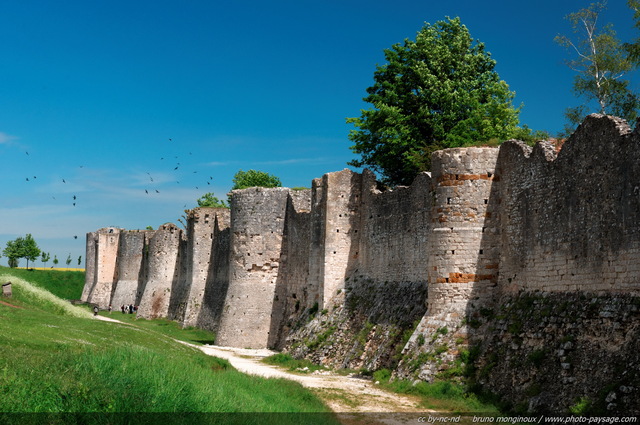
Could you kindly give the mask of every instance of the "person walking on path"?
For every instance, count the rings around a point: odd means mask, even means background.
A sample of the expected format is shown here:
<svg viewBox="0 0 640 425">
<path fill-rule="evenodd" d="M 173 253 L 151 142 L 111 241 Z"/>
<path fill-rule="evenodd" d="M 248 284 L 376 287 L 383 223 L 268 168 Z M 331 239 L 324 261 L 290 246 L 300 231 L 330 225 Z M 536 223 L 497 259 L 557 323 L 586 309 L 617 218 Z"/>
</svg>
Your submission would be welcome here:
<svg viewBox="0 0 640 425">
<path fill-rule="evenodd" d="M 93 309 L 94 313 L 94 316 L 97 316 L 98 314 L 99 309 L 97 305 L 95 305 Z"/>
</svg>

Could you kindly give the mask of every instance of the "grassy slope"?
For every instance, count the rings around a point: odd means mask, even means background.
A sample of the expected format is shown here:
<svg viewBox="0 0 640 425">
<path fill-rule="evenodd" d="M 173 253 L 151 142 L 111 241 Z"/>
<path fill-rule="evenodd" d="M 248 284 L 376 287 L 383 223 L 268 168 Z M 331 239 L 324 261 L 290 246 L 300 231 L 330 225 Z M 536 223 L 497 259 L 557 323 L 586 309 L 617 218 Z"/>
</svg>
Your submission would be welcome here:
<svg viewBox="0 0 640 425">
<path fill-rule="evenodd" d="M 93 320 L 86 310 L 68 306 L 61 308 L 54 302 L 28 291 L 28 284 L 13 277 L 14 297 L 8 301 L 16 307 L 0 304 L 0 412 L 327 412 L 326 407 L 314 396 L 298 384 L 290 381 L 258 378 L 239 373 L 223 360 L 212 358 L 150 329 Z M 310 422 L 325 423 L 332 418 L 312 415 L 304 418 Z M 278 423 L 295 420 L 294 415 L 277 418 Z M 255 416 L 255 423 L 264 423 L 265 417 Z M 242 422 L 251 423 L 251 417 L 243 417 Z"/>
<path fill-rule="evenodd" d="M 23 269 L 9 268 L 0 266 L 0 275 L 4 274 L 14 276 L 23 279 L 47 290 L 59 297 L 65 299 L 80 299 L 85 281 L 85 273 L 81 271 L 62 271 L 54 269 L 47 270 Z M 11 281 L 10 276 L 0 282 Z"/>
</svg>

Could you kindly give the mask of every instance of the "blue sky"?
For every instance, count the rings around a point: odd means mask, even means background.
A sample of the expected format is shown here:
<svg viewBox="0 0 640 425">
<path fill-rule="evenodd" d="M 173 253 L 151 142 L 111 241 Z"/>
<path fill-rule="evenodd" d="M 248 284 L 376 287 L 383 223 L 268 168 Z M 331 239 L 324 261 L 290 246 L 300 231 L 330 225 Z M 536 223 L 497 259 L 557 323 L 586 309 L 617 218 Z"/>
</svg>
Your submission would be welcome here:
<svg viewBox="0 0 640 425">
<path fill-rule="evenodd" d="M 542 0 L 534 2 L 458 0 L 441 1 L 253 1 L 57 1 L 0 1 L 0 161 L 2 176 L 0 212 L 0 250 L 8 240 L 31 233 L 42 249 L 64 261 L 70 253 L 76 266 L 78 255 L 84 257 L 86 233 L 108 225 L 134 229 L 174 222 L 203 194 L 211 191 L 223 199 L 237 170 L 259 169 L 280 176 L 284 186 L 309 186 L 312 179 L 344 168 L 352 158 L 345 117 L 359 116 L 376 65 L 384 62 L 383 49 L 414 36 L 424 23 L 459 16 L 474 38 L 481 40 L 497 62 L 497 71 L 516 94 L 516 105 L 522 104 L 521 124 L 555 133 L 563 128 L 563 110 L 578 103 L 570 91 L 573 72 L 562 63 L 568 54 L 552 40 L 558 33 L 571 33 L 564 16 L 589 5 L 587 0 Z M 602 21 L 612 22 L 623 41 L 636 37 L 626 0 L 611 1 Z"/>
</svg>

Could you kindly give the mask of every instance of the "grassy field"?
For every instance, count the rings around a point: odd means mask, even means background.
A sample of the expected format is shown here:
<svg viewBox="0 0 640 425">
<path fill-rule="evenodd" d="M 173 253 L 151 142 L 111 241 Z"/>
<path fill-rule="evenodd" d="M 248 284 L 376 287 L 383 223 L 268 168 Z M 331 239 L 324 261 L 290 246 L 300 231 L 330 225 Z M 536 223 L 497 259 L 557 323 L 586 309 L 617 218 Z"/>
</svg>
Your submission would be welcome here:
<svg viewBox="0 0 640 425">
<path fill-rule="evenodd" d="M 241 374 L 223 360 L 207 356 L 197 350 L 179 343 L 159 331 L 174 325 L 146 323 L 142 320 L 136 321 L 136 326 L 95 320 L 86 309 L 73 306 L 15 276 L 4 275 L 0 269 L 0 280 L 12 280 L 13 297 L 0 303 L 0 413 L 1 423 L 34 419 L 17 413 L 41 412 L 37 421 L 44 423 L 54 422 L 70 423 L 61 412 L 88 413 L 84 420 L 72 419 L 72 423 L 172 423 L 265 423 L 337 423 L 326 407 L 311 393 L 295 382 L 278 379 L 266 379 Z M 36 271 L 23 270 L 29 277 L 37 276 L 39 286 L 55 286 L 57 290 L 65 278 L 50 282 Z M 207 342 L 211 335 L 195 333 L 183 339 Z M 186 412 L 199 412 L 197 418 L 182 415 Z M 111 316 L 120 319 L 125 315 L 114 311 Z M 129 412 L 129 415 L 117 415 L 116 412 Z M 168 333 L 180 332 L 177 327 Z"/>
<path fill-rule="evenodd" d="M 60 298 L 67 299 L 80 299 L 85 281 L 85 273 L 82 271 L 65 271 L 57 269 L 33 269 L 11 268 L 0 266 L 0 275 L 9 275 L 1 280 L 1 284 L 11 280 L 11 275 L 23 279 L 49 291 Z"/>
</svg>

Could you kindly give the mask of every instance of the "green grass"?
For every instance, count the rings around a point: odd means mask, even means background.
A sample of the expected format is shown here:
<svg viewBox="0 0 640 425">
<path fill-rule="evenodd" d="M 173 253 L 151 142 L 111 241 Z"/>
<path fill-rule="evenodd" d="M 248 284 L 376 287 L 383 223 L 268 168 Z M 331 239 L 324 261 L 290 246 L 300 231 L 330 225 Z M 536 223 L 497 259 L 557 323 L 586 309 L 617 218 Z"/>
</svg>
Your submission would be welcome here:
<svg viewBox="0 0 640 425">
<path fill-rule="evenodd" d="M 44 289 L 61 298 L 73 300 L 80 299 L 85 281 L 85 273 L 81 271 L 63 271 L 53 269 L 49 270 L 19 269 L 0 266 L 0 275 L 9 275 L 9 277 L 2 276 L 1 284 L 11 280 L 12 276 L 26 280 Z"/>
<path fill-rule="evenodd" d="M 198 345 L 213 344 L 215 340 L 215 334 L 209 331 L 192 327 L 182 329 L 178 322 L 173 321 L 166 319 L 145 319 L 139 318 L 134 314 L 124 314 L 119 310 L 115 310 L 111 313 L 104 311 L 100 312 L 100 315 L 139 327 L 153 331 L 159 332 L 165 335 L 178 340 L 187 342 Z"/>
<path fill-rule="evenodd" d="M 233 369 L 226 361 L 208 356 L 196 349 L 176 342 L 159 332 L 143 327 L 95 320 L 85 309 L 69 305 L 60 311 L 59 304 L 65 302 L 37 294 L 27 282 L 13 278 L 13 298 L 4 300 L 13 305 L 0 304 L 0 412 L 97 412 L 106 414 L 110 412 L 328 412 L 327 408 L 311 393 L 295 382 L 279 379 L 266 379 L 242 374 Z M 309 422 L 324 423 L 334 420 L 329 415 L 315 416 L 304 416 Z M 242 416 L 241 423 L 265 423 L 265 416 Z M 292 415 L 278 417 L 277 422 L 300 422 Z"/>
<path fill-rule="evenodd" d="M 463 414 L 469 412 L 480 413 L 490 415 L 499 415 L 498 409 L 492 405 L 481 402 L 475 395 L 466 391 L 465 387 L 461 384 L 449 381 L 420 382 L 414 385 L 413 383 L 407 380 L 397 380 L 391 381 L 391 372 L 386 369 L 382 369 L 373 373 L 373 380 L 379 383 L 381 388 L 397 393 L 415 395 L 421 398 L 421 407 L 454 413 L 455 414 Z"/>
</svg>

